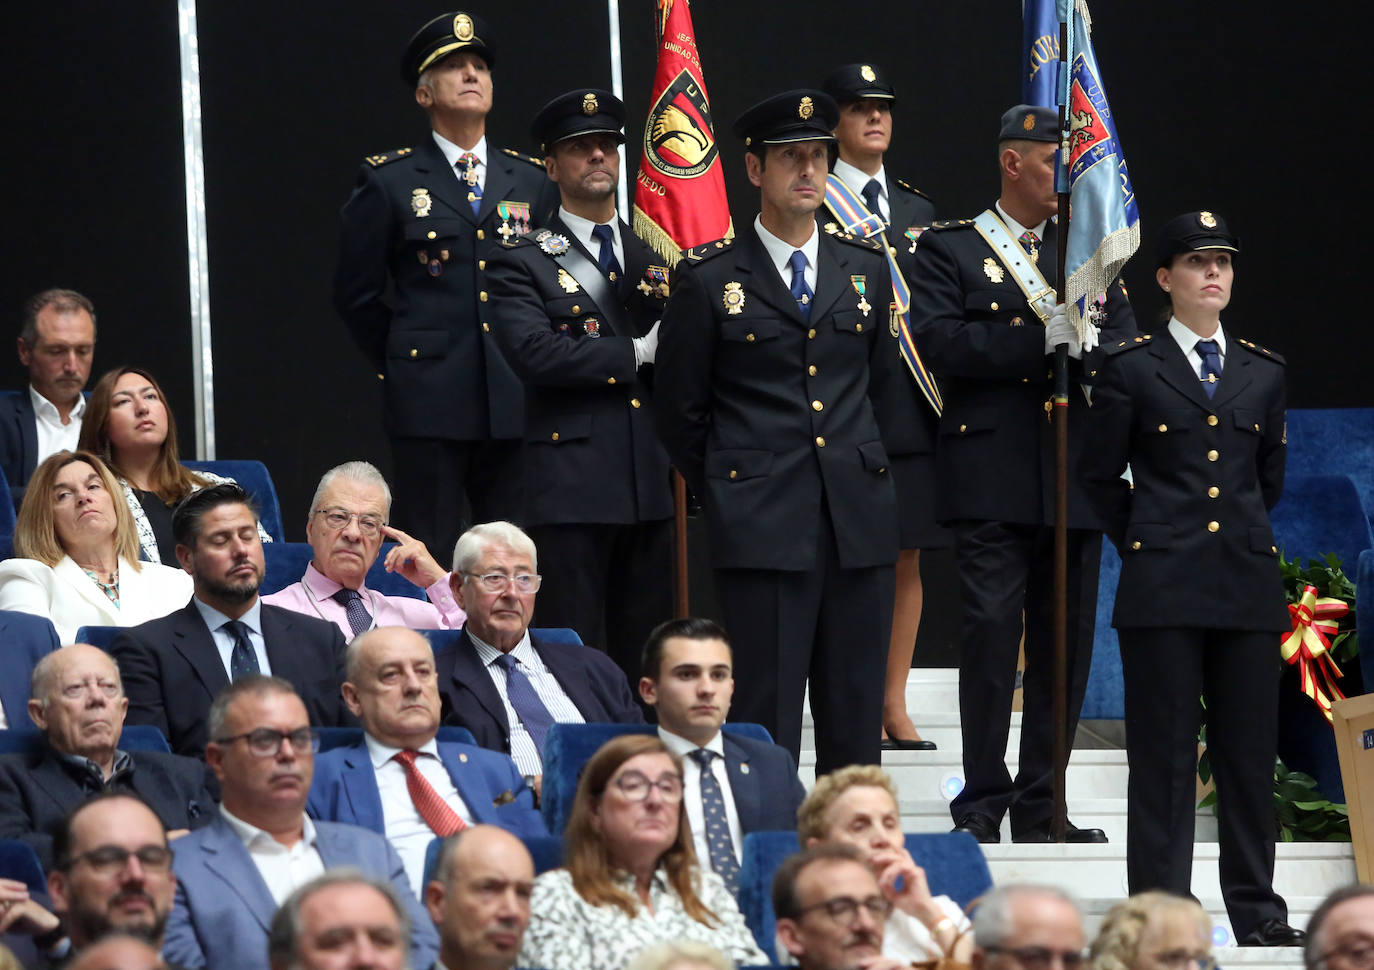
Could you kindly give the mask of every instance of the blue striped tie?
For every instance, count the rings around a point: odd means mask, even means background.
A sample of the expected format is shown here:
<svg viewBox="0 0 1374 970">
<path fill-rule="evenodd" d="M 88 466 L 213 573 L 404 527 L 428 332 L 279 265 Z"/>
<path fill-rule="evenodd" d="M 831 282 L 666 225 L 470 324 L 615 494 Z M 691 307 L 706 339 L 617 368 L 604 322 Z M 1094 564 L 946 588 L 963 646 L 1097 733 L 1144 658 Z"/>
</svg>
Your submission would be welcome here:
<svg viewBox="0 0 1374 970">
<path fill-rule="evenodd" d="M 699 748 L 688 753 L 700 768 L 700 780 L 704 822 L 711 867 L 724 881 L 733 896 L 737 896 L 739 889 L 739 863 L 735 853 L 721 787 L 714 775 L 711 765 L 716 753 L 704 748 Z"/>
<path fill-rule="evenodd" d="M 502 654 L 494 662 L 506 672 L 507 696 L 512 707 L 532 739 L 537 750 L 542 754 L 545 738 L 554 720 L 515 658 L 509 654 Z"/>
</svg>

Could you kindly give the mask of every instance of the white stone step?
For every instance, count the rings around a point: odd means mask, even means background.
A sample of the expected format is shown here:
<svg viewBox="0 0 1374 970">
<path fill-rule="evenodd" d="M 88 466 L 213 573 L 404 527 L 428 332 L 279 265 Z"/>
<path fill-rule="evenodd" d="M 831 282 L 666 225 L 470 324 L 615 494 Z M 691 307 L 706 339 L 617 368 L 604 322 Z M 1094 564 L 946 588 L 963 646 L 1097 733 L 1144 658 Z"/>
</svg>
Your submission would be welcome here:
<svg viewBox="0 0 1374 970">
<path fill-rule="evenodd" d="M 959 753 L 962 749 L 961 724 L 957 711 L 913 715 L 913 720 L 921 737 L 936 743 L 939 749 Z M 1022 716 L 1021 712 L 1013 712 L 1011 716 L 1008 746 L 1009 752 L 1019 751 Z M 804 714 L 801 747 L 805 750 L 814 748 L 814 728 L 808 711 Z"/>
<path fill-rule="evenodd" d="M 1226 968 L 1238 964 L 1254 967 L 1271 968 L 1298 968 L 1302 966 L 1302 947 L 1242 947 L 1238 945 L 1236 935 L 1226 914 L 1223 901 L 1217 893 L 1199 898 L 1214 923 L 1213 947 L 1224 952 L 1217 954 L 1219 963 Z M 1121 901 L 1121 897 L 1101 898 L 1078 898 L 1083 908 L 1086 935 L 1090 940 L 1096 936 L 1106 912 L 1114 905 Z M 1288 923 L 1296 928 L 1304 929 L 1310 920 L 1311 914 L 1320 903 L 1323 897 L 1291 896 L 1285 898 L 1288 908 Z"/>
<path fill-rule="evenodd" d="M 1124 798 L 1083 798 L 1074 800 L 1070 805 L 1070 818 L 1077 825 L 1084 828 L 1101 828 L 1112 842 L 1124 842 L 1126 835 L 1126 818 L 1127 804 Z M 903 832 L 947 832 L 953 825 L 948 802 L 943 799 L 907 799 L 903 793 L 899 803 Z M 1216 816 L 1208 809 L 1197 812 L 1195 824 L 1195 842 L 1215 842 L 1217 838 Z M 1010 821 L 1004 817 L 1002 827 L 1003 842 L 1011 841 Z"/>
</svg>

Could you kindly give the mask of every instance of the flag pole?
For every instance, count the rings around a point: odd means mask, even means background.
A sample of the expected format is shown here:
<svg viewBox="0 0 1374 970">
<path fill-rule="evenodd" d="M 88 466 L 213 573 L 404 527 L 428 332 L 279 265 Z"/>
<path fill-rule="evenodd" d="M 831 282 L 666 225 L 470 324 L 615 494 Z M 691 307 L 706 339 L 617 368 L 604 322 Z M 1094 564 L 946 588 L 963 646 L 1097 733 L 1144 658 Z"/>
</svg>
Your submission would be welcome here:
<svg viewBox="0 0 1374 970">
<path fill-rule="evenodd" d="M 1067 835 L 1066 774 L 1068 756 L 1067 709 L 1068 575 L 1068 408 L 1069 386 L 1067 345 L 1058 345 L 1055 354 L 1054 396 L 1056 472 L 1055 481 L 1053 642 L 1053 692 L 1052 715 L 1054 720 L 1051 837 L 1054 842 L 1064 843 Z M 1058 267 L 1058 303 L 1063 300 L 1070 214 L 1070 196 L 1066 178 L 1058 197 L 1057 263 Z M 1065 167 L 1067 158 L 1066 113 L 1065 99 L 1061 96 L 1059 106 L 1060 149 L 1056 168 Z M 1059 28 L 1059 54 L 1061 78 L 1067 73 L 1068 31 L 1066 22 L 1061 21 Z"/>
</svg>

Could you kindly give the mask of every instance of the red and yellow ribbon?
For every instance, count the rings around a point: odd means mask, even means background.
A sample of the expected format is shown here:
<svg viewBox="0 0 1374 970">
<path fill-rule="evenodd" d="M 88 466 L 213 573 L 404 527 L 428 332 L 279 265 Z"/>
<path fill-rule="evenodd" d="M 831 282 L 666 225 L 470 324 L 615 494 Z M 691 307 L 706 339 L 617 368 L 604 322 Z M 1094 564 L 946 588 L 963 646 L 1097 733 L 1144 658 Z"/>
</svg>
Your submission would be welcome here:
<svg viewBox="0 0 1374 970">
<path fill-rule="evenodd" d="M 1343 675 L 1329 653 L 1331 644 L 1328 638 L 1338 632 L 1339 624 L 1335 621 L 1349 613 L 1349 606 L 1339 599 L 1327 597 L 1318 598 L 1315 587 L 1307 585 L 1299 602 L 1288 606 L 1294 629 L 1281 641 L 1281 654 L 1286 663 L 1298 665 L 1301 676 L 1301 690 L 1318 705 L 1328 722 L 1333 722 L 1332 703 L 1346 698 L 1334 681 Z"/>
</svg>

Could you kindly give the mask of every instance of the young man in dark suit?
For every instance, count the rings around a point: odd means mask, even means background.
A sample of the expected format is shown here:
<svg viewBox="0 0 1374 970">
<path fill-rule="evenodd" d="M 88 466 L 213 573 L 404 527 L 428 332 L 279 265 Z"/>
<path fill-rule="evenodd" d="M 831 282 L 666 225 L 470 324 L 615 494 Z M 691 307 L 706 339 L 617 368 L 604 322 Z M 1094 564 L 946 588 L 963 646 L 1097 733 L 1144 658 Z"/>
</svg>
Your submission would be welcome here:
<svg viewBox="0 0 1374 970">
<path fill-rule="evenodd" d="M 645 702 L 656 710 L 659 736 L 683 764 L 683 796 L 699 862 L 712 868 L 737 892 L 743 836 L 751 831 L 788 829 L 796 825 L 796 811 L 805 796 L 794 759 L 783 747 L 721 731 L 734 691 L 732 650 L 724 628 L 702 617 L 669 620 L 654 629 L 644 647 L 639 692 Z"/>
</svg>

